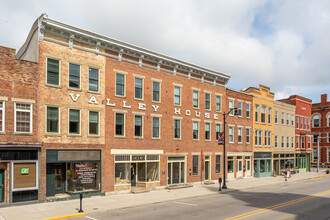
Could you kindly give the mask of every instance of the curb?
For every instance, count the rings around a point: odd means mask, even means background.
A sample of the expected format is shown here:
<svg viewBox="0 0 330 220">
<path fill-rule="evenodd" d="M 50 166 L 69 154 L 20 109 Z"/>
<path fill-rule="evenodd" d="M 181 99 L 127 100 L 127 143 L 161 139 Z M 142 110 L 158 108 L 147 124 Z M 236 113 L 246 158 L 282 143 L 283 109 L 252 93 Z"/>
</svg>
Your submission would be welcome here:
<svg viewBox="0 0 330 220">
<path fill-rule="evenodd" d="M 81 217 L 85 216 L 85 213 L 78 213 L 80 214 L 67 215 L 58 217 L 43 219 L 44 220 L 56 220 L 67 219 L 72 218 Z"/>
<path fill-rule="evenodd" d="M 313 177 L 311 178 L 313 179 L 321 178 L 325 177 L 329 177 L 330 175 L 330 174 L 326 174 L 328 175 L 324 175 Z"/>
</svg>

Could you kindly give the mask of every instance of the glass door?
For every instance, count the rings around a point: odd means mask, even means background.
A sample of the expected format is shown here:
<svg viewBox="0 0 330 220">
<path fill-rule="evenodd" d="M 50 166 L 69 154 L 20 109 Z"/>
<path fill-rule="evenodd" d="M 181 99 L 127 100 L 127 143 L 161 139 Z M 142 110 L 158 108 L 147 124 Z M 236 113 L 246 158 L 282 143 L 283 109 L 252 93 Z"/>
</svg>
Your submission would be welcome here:
<svg viewBox="0 0 330 220">
<path fill-rule="evenodd" d="M 1 204 L 3 202 L 4 194 L 4 170 L 0 170 L 0 200 Z"/>
</svg>

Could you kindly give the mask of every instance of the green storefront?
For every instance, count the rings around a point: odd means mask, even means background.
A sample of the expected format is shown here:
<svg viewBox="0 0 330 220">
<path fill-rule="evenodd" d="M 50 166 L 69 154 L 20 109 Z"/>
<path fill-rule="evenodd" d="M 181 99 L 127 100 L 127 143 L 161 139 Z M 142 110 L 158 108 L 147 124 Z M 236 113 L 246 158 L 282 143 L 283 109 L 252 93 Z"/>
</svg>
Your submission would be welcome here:
<svg viewBox="0 0 330 220">
<path fill-rule="evenodd" d="M 296 167 L 295 167 L 299 173 L 304 172 L 309 172 L 310 170 L 310 153 L 302 152 L 298 152 L 300 153 L 296 153 Z"/>
<path fill-rule="evenodd" d="M 254 177 L 267 177 L 272 176 L 272 152 L 255 152 L 254 155 Z"/>
<path fill-rule="evenodd" d="M 65 193 L 72 194 L 82 192 L 88 193 L 95 192 L 99 192 L 101 189 L 101 150 L 47 150 L 47 155 L 46 162 L 47 160 L 46 193 L 47 197 Z"/>
</svg>

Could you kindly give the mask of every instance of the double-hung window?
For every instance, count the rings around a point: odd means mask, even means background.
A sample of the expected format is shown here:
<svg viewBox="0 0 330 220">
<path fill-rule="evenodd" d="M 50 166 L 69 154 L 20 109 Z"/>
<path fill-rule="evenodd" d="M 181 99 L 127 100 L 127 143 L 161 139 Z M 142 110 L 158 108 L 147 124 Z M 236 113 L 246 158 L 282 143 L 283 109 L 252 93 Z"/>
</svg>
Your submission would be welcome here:
<svg viewBox="0 0 330 220">
<path fill-rule="evenodd" d="M 259 134 L 259 146 L 262 146 L 262 131 L 260 129 Z"/>
<path fill-rule="evenodd" d="M 294 115 L 292 113 L 291 118 L 291 125 L 294 126 Z"/>
<path fill-rule="evenodd" d="M 0 132 L 4 132 L 5 128 L 4 122 L 5 120 L 5 103 L 4 101 L 0 101 Z"/>
<path fill-rule="evenodd" d="M 303 117 L 300 118 L 300 125 L 301 123 L 300 128 L 301 129 L 303 129 Z"/>
<path fill-rule="evenodd" d="M 310 130 L 310 118 L 306 119 L 308 120 L 308 130 Z M 329 119 L 329 121 L 330 121 L 330 120 Z M 330 128 L 330 125 L 329 126 Z"/>
<path fill-rule="evenodd" d="M 293 150 L 294 146 L 294 137 L 291 137 L 291 147 Z"/>
<path fill-rule="evenodd" d="M 312 137 L 308 136 L 308 149 L 311 149 L 311 138 Z"/>
<path fill-rule="evenodd" d="M 243 103 L 239 101 L 238 104 L 238 109 L 237 107 L 238 112 L 238 116 L 241 117 L 242 117 L 243 107 Z"/>
<path fill-rule="evenodd" d="M 153 120 L 152 123 L 152 137 L 155 138 L 160 138 L 160 118 L 158 117 L 153 117 L 152 120 Z"/>
<path fill-rule="evenodd" d="M 216 140 L 220 139 L 219 138 L 219 134 L 221 131 L 221 124 L 216 124 Z"/>
<path fill-rule="evenodd" d="M 229 143 L 234 143 L 234 127 L 229 126 Z"/>
<path fill-rule="evenodd" d="M 205 140 L 210 140 L 211 139 L 210 134 L 210 123 L 205 123 Z"/>
<path fill-rule="evenodd" d="M 181 121 L 178 119 L 174 119 L 174 139 L 180 139 L 181 137 Z"/>
<path fill-rule="evenodd" d="M 271 124 L 271 120 L 272 108 L 269 108 L 268 111 L 268 124 Z"/>
<path fill-rule="evenodd" d="M 210 93 L 205 93 L 205 110 L 210 110 L 211 108 L 211 97 Z"/>
<path fill-rule="evenodd" d="M 278 136 L 274 136 L 275 148 L 279 147 L 278 146 Z"/>
<path fill-rule="evenodd" d="M 153 88 L 152 101 L 156 102 L 160 102 L 160 83 L 161 82 L 153 81 Z"/>
<path fill-rule="evenodd" d="M 264 134 L 265 134 L 264 137 L 264 145 L 267 146 L 268 146 L 268 131 L 265 131 Z"/>
<path fill-rule="evenodd" d="M 47 133 L 59 133 L 59 108 L 57 107 L 53 107 L 47 106 Z"/>
<path fill-rule="evenodd" d="M 297 145 L 297 149 L 299 149 L 299 142 L 300 138 L 301 137 L 297 136 L 297 140 L 296 145 Z"/>
<path fill-rule="evenodd" d="M 265 106 L 261 106 L 261 123 L 266 123 L 266 107 Z"/>
<path fill-rule="evenodd" d="M 246 103 L 246 118 L 250 118 L 250 106 L 252 106 L 248 103 Z"/>
<path fill-rule="evenodd" d="M 285 123 L 285 113 L 283 111 L 282 113 L 281 122 L 283 126 Z"/>
<path fill-rule="evenodd" d="M 137 99 L 143 99 L 143 79 L 135 77 L 135 88 L 134 86 L 135 96 L 133 96 Z"/>
<path fill-rule="evenodd" d="M 216 110 L 217 112 L 221 112 L 221 96 L 216 96 Z"/>
<path fill-rule="evenodd" d="M 307 120 L 308 119 L 304 118 L 304 128 L 306 131 L 307 124 Z"/>
<path fill-rule="evenodd" d="M 196 90 L 194 90 L 193 93 L 193 108 L 199 108 L 199 92 Z"/>
<path fill-rule="evenodd" d="M 80 89 L 80 65 L 76 65 L 76 64 L 69 63 L 69 88 Z"/>
<path fill-rule="evenodd" d="M 55 60 L 53 59 L 47 58 L 47 84 L 52 85 L 60 86 L 59 85 L 59 60 Z"/>
<path fill-rule="evenodd" d="M 99 112 L 95 111 L 89 111 L 89 135 L 99 135 Z"/>
<path fill-rule="evenodd" d="M 143 116 L 139 115 L 135 115 L 134 126 L 134 136 L 137 137 L 142 137 L 143 135 Z"/>
<path fill-rule="evenodd" d="M 259 121 L 259 105 L 255 105 L 255 122 L 258 123 Z"/>
<path fill-rule="evenodd" d="M 278 125 L 278 111 L 275 111 L 274 121 L 276 125 L 277 123 Z"/>
<path fill-rule="evenodd" d="M 80 134 L 80 110 L 72 109 L 70 109 L 69 112 L 69 133 L 72 134 Z"/>
<path fill-rule="evenodd" d="M 255 133 L 255 145 L 258 146 L 259 145 L 258 143 L 259 137 L 258 139 L 259 133 L 260 132 L 256 130 Z"/>
<path fill-rule="evenodd" d="M 125 96 L 125 76 L 124 74 L 116 73 L 116 95 L 119 96 Z"/>
<path fill-rule="evenodd" d="M 89 91 L 98 92 L 99 92 L 99 70 L 94 68 L 89 68 Z"/>
<path fill-rule="evenodd" d="M 177 105 L 181 105 L 181 87 L 175 86 L 174 89 L 174 104 Z"/>
<path fill-rule="evenodd" d="M 313 142 L 315 143 L 319 142 L 318 141 L 319 134 L 314 134 L 313 137 Z"/>
<path fill-rule="evenodd" d="M 299 116 L 297 116 L 296 123 L 297 127 L 296 125 L 297 129 L 299 129 Z"/>
<path fill-rule="evenodd" d="M 234 114 L 234 100 L 230 99 L 229 100 L 229 112 L 230 114 L 229 115 L 233 116 Z"/>
<path fill-rule="evenodd" d="M 301 149 L 305 149 L 305 136 L 302 136 L 301 139 Z"/>
<path fill-rule="evenodd" d="M 246 143 L 249 144 L 250 142 L 250 128 L 246 128 Z"/>
<path fill-rule="evenodd" d="M 199 138 L 199 122 L 197 121 L 193 121 L 193 138 L 194 140 L 198 140 Z"/>
<path fill-rule="evenodd" d="M 286 124 L 289 125 L 290 125 L 290 114 L 287 114 L 286 119 Z"/>
<path fill-rule="evenodd" d="M 284 144 L 286 144 L 284 142 L 285 140 L 283 135 L 281 139 L 282 143 L 281 141 L 281 147 L 284 148 Z"/>
<path fill-rule="evenodd" d="M 289 137 L 287 137 L 287 143 L 286 144 L 288 149 L 289 147 Z"/>
<path fill-rule="evenodd" d="M 32 104 L 19 103 L 15 103 L 15 132 L 30 133 L 32 132 Z"/>
<path fill-rule="evenodd" d="M 120 113 L 116 112 L 115 115 L 115 135 L 118 136 L 125 136 L 125 117 L 124 113 Z"/>
<path fill-rule="evenodd" d="M 238 136 L 238 143 L 242 143 L 242 128 L 240 127 L 239 126 L 237 134 Z"/>
</svg>

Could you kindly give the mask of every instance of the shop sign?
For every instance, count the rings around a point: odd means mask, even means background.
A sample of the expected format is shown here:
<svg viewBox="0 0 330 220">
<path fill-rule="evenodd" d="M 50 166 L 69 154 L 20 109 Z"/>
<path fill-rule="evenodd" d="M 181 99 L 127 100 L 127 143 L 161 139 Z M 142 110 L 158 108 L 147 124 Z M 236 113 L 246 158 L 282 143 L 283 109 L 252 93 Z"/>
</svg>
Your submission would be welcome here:
<svg viewBox="0 0 330 220">
<path fill-rule="evenodd" d="M 21 175 L 28 175 L 29 173 L 29 168 L 22 168 L 21 171 Z"/>
<path fill-rule="evenodd" d="M 76 168 L 76 173 L 79 181 L 83 184 L 89 184 L 94 182 L 96 177 L 97 169 L 87 166 L 89 165 L 83 164 L 75 164 Z"/>
<path fill-rule="evenodd" d="M 254 154 L 254 158 L 271 158 L 272 157 L 272 153 L 270 152 L 255 152 Z"/>
<path fill-rule="evenodd" d="M 144 161 L 145 159 L 145 155 L 132 155 L 132 161 Z"/>
</svg>

